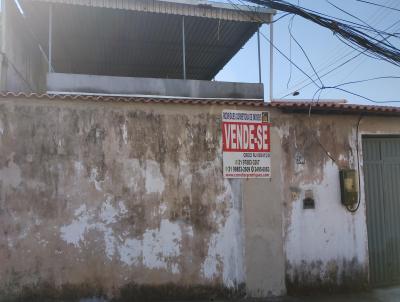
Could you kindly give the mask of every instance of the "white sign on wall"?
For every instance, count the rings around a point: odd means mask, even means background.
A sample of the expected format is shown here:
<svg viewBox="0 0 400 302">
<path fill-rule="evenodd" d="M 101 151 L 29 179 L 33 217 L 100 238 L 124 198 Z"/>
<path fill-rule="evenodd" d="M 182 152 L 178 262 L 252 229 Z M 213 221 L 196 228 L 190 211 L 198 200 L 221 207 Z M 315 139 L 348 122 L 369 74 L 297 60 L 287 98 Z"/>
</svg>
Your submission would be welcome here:
<svg viewBox="0 0 400 302">
<path fill-rule="evenodd" d="M 269 113 L 260 111 L 248 111 L 224 110 L 222 114 L 222 129 L 223 151 L 223 172 L 224 178 L 271 178 L 270 129 L 271 125 L 269 121 Z"/>
</svg>

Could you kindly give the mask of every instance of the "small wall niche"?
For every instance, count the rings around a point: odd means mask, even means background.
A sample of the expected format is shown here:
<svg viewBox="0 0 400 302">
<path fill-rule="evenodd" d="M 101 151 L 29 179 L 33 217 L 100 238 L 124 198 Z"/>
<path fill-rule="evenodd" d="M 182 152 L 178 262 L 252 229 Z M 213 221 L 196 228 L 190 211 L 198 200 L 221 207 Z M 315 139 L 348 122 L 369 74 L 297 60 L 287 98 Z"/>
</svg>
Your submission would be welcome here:
<svg viewBox="0 0 400 302">
<path fill-rule="evenodd" d="M 313 191 L 311 190 L 306 190 L 305 192 L 305 196 L 303 200 L 303 209 L 315 209 L 315 200 L 313 195 Z"/>
</svg>

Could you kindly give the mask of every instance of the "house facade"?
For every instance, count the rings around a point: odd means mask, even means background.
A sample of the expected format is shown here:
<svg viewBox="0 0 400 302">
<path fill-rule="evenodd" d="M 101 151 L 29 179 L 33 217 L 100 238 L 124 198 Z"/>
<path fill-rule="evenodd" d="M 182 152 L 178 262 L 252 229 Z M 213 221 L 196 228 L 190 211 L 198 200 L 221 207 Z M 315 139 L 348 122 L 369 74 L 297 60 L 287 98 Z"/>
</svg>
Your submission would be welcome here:
<svg viewBox="0 0 400 302">
<path fill-rule="evenodd" d="M 312 290 L 360 289 L 370 286 L 372 264 L 368 249 L 368 227 L 368 204 L 381 203 L 379 199 L 366 201 L 371 194 L 366 186 L 366 143 L 370 139 L 392 140 L 394 145 L 398 144 L 399 120 L 397 108 L 359 107 L 350 110 L 346 105 L 319 108 L 309 117 L 302 106 L 295 108 L 279 103 L 247 102 L 77 96 L 22 95 L 8 94 L 1 97 L 2 191 L 2 293 L 11 296 L 21 294 L 68 295 L 68 290 L 84 295 L 125 298 L 148 291 L 179 298 L 222 296 L 273 296 Z M 224 179 L 222 175 L 221 114 L 223 109 L 268 110 L 271 117 L 272 179 Z M 360 165 L 360 207 L 352 214 L 340 202 L 339 169 L 357 166 L 357 134 Z M 311 190 L 315 208 L 304 209 L 304 198 Z M 322 145 L 335 161 L 328 157 Z M 364 117 L 358 125 L 360 113 Z"/>
<path fill-rule="evenodd" d="M 36 0 L 22 2 L 23 18 L 12 1 L 3 1 L 3 30 L 0 111 L 0 300 L 77 300 L 91 298 L 116 301 L 182 299 L 197 298 L 270 297 L 318 291 L 358 290 L 397 282 L 400 276 L 397 214 L 399 210 L 398 180 L 400 176 L 400 109 L 396 107 L 353 105 L 340 101 L 265 101 L 262 83 L 230 83 L 211 81 L 215 74 L 257 30 L 261 23 L 269 23 L 274 12 L 267 10 L 251 16 L 245 10 L 195 1 L 98 1 Z M 224 178 L 222 114 L 226 110 L 268 112 L 271 178 Z M 144 27 L 148 34 L 142 37 L 136 25 L 121 33 L 132 22 L 145 22 L 146 16 L 155 22 Z M 93 23 L 99 16 L 115 30 L 96 32 Z M 352 193 L 354 204 L 343 206 L 343 192 Z M 209 35 L 188 35 L 200 27 Z M 341 180 L 340 174 L 347 171 L 356 176 Z M 19 43 L 31 43 L 32 52 Z M 115 46 L 131 46 L 130 52 Z M 165 60 L 152 61 L 163 54 Z M 171 29 L 160 34 L 162 27 Z M 162 45 L 166 52 L 157 52 Z"/>
</svg>

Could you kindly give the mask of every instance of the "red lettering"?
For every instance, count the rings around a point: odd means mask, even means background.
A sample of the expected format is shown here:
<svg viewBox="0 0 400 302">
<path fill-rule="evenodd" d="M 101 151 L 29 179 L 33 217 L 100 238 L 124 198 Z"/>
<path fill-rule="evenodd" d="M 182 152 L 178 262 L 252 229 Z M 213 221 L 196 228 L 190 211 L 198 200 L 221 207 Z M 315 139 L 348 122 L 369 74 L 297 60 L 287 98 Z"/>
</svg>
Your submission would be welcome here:
<svg viewBox="0 0 400 302">
<path fill-rule="evenodd" d="M 224 130 L 223 131 L 223 139 L 224 149 L 225 151 L 225 146 L 228 149 L 230 149 L 231 144 L 230 143 L 230 129 L 231 125 L 227 123 L 224 123 L 223 126 Z"/>
<path fill-rule="evenodd" d="M 254 136 L 255 138 L 254 130 L 255 126 L 252 124 L 250 124 L 249 127 L 249 149 L 252 150 L 254 149 Z"/>
<path fill-rule="evenodd" d="M 262 151 L 262 139 L 263 141 L 262 134 L 263 136 L 262 130 L 262 126 L 260 125 L 258 126 L 257 127 L 257 149 L 261 149 Z"/>
<path fill-rule="evenodd" d="M 236 129 L 237 125 L 235 124 L 234 123 L 231 127 L 232 131 L 231 133 L 232 141 L 231 140 L 232 149 L 237 149 L 237 142 L 236 144 L 237 136 Z"/>
<path fill-rule="evenodd" d="M 248 125 L 244 125 L 243 130 L 243 149 L 246 150 L 249 148 L 249 129 Z"/>
<path fill-rule="evenodd" d="M 242 149 L 243 147 L 243 131 L 244 125 L 238 125 L 237 130 L 237 147 L 238 149 Z"/>
<path fill-rule="evenodd" d="M 223 150 L 227 152 L 270 152 L 270 124 L 251 123 L 225 122 L 222 124 L 223 146 Z"/>
<path fill-rule="evenodd" d="M 267 150 L 270 151 L 269 144 L 269 126 L 265 125 L 262 126 L 263 130 L 263 141 L 262 148 L 263 150 Z"/>
</svg>

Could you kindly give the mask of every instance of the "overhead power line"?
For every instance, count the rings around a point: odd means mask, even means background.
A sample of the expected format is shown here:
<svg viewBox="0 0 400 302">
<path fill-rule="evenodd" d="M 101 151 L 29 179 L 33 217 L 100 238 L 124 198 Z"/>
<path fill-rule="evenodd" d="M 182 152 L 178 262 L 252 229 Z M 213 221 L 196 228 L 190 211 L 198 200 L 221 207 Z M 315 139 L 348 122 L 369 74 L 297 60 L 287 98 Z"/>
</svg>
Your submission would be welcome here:
<svg viewBox="0 0 400 302">
<path fill-rule="evenodd" d="M 269 39 L 260 31 L 260 35 L 276 50 L 297 69 L 302 73 L 308 78 L 309 78 L 314 85 L 318 88 L 315 93 L 313 99 L 315 98 L 316 94 L 319 94 L 319 98 L 323 90 L 336 90 L 341 91 L 346 93 L 374 103 L 400 103 L 400 101 L 376 101 L 364 96 L 341 87 L 342 86 L 358 83 L 381 79 L 389 79 L 387 78 L 396 79 L 400 79 L 400 77 L 394 76 L 388 76 L 372 78 L 364 80 L 349 82 L 332 86 L 323 86 L 325 85 L 320 86 L 315 80 L 296 64 L 282 51 Z M 246 12 L 240 9 L 232 0 L 227 0 L 235 7 L 239 10 L 245 15 L 249 16 L 249 12 Z M 364 54 L 369 50 L 365 49 L 364 51 L 358 53 L 357 56 Z M 256 11 L 252 12 L 252 17 L 257 17 L 258 15 Z M 320 78 L 313 67 L 310 61 L 309 62 L 317 77 Z M 340 66 L 335 68 L 336 69 L 345 64 L 347 62 L 340 64 Z M 304 50 L 304 55 L 309 59 L 307 55 Z M 384 41 L 389 38 L 390 37 L 385 37 Z M 356 46 L 351 46 L 355 49 L 356 49 Z M 351 60 L 355 58 L 354 57 L 349 59 Z M 298 46 L 302 49 L 301 45 Z M 282 0 L 275 0 L 280 1 Z M 258 20 L 262 21 L 261 19 Z M 250 1 L 246 0 L 244 1 Z"/>
<path fill-rule="evenodd" d="M 319 74 L 324 71 L 342 61 L 357 51 L 354 50 L 346 51 L 345 47 L 337 45 L 334 50 L 327 52 L 331 55 L 324 61 L 326 61 L 321 68 L 318 69 Z M 375 26 L 379 24 L 383 19 L 389 17 L 387 16 L 394 12 L 392 11 L 387 12 L 383 7 L 379 7 L 369 18 L 371 26 Z M 290 88 L 288 86 L 285 91 L 292 90 L 290 91 L 297 90 L 295 89 L 309 80 L 307 78 L 303 78 L 303 80 L 299 81 Z M 390 26 L 384 29 L 386 33 L 392 28 L 400 22 L 400 21 L 397 21 Z M 384 4 L 387 6 L 394 4 L 397 0 L 386 0 Z M 397 33 L 391 32 L 392 35 L 396 35 Z M 296 89 L 302 89 L 306 86 L 301 87 Z M 366 60 L 365 56 L 362 61 Z M 287 93 L 281 93 L 282 95 Z M 289 93 L 290 96 L 293 93 Z M 358 54 L 356 57 L 359 58 Z"/>
<path fill-rule="evenodd" d="M 384 8 L 391 10 L 400 12 L 400 9 L 399 9 L 392 7 L 381 4 L 376 3 L 364 0 L 353 0 L 355 1 L 368 4 L 371 5 Z"/>
<path fill-rule="evenodd" d="M 346 58 L 350 55 L 353 55 L 348 59 L 347 59 L 338 65 L 332 68 L 326 72 L 319 76 L 322 78 L 334 72 L 345 65 L 354 60 L 362 55 L 365 55 L 365 50 L 360 52 L 359 50 L 352 48 L 353 49 L 345 54 L 344 54 L 333 62 L 326 66 L 320 69 L 318 72 L 321 72 L 341 61 L 342 59 Z M 305 83 L 305 84 L 299 88 L 295 89 L 291 89 L 292 91 L 288 93 L 281 97 L 281 98 L 285 98 L 291 95 L 292 95 L 293 91 L 297 91 L 301 90 L 309 86 L 312 82 L 311 82 L 306 83 L 308 81 L 308 78 L 305 78 L 304 80 L 300 82 L 293 86 L 293 87 L 297 87 Z M 385 29 L 386 32 L 388 30 L 400 23 L 400 20 L 394 23 Z M 389 37 L 384 38 L 388 40 Z"/>
<path fill-rule="evenodd" d="M 381 41 L 370 34 L 371 31 L 379 34 L 386 35 L 386 34 L 364 25 L 359 25 L 355 26 L 354 22 L 346 21 L 340 21 L 332 17 L 328 17 L 322 14 L 301 7 L 282 0 L 245 0 L 248 2 L 267 7 L 294 14 L 328 29 L 332 31 L 339 38 L 351 45 L 355 48 L 359 48 L 365 50 L 367 54 L 371 55 L 400 67 L 400 50 L 389 43 Z"/>
<path fill-rule="evenodd" d="M 301 68 L 290 58 L 282 51 L 266 36 L 260 31 L 260 35 L 280 54 L 287 60 L 297 69 L 304 75 L 313 83 L 319 88 L 321 88 L 320 87 L 316 81 L 308 74 Z M 228 0 L 231 4 L 233 6 L 244 14 L 244 15 L 249 16 L 249 13 L 244 11 L 240 9 L 238 5 L 233 2 L 232 0 Z M 251 17 L 257 17 L 256 11 L 251 14 Z M 260 18 L 259 21 L 263 21 Z"/>
</svg>

